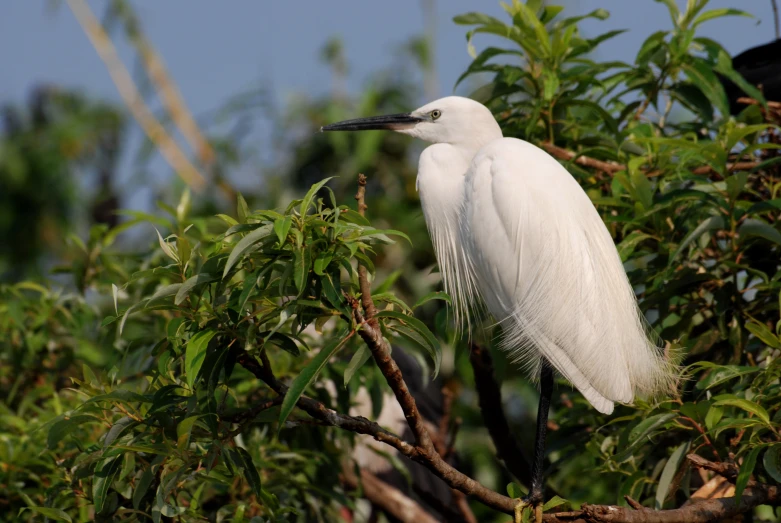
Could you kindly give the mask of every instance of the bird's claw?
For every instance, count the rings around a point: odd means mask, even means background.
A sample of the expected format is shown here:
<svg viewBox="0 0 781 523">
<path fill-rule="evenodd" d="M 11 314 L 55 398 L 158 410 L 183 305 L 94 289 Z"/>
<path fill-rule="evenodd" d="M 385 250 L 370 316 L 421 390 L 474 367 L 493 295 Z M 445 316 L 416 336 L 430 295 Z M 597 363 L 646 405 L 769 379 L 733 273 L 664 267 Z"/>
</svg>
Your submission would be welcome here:
<svg viewBox="0 0 781 523">
<path fill-rule="evenodd" d="M 542 503 L 521 498 L 519 498 L 515 507 L 514 508 L 514 523 L 524 523 L 524 512 L 527 510 L 533 510 L 535 523 L 542 523 L 543 507 Z"/>
</svg>

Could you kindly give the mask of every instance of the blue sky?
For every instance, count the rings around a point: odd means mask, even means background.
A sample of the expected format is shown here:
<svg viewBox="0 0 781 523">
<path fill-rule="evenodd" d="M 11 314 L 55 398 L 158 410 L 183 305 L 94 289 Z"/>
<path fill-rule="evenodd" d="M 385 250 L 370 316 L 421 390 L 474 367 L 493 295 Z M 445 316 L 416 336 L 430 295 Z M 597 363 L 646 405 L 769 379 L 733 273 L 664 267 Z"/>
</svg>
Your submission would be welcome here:
<svg viewBox="0 0 781 523">
<path fill-rule="evenodd" d="M 329 71 L 319 58 L 319 50 L 330 36 L 342 37 L 350 65 L 348 90 L 359 91 L 368 74 L 391 64 L 393 51 L 410 37 L 426 30 L 419 0 L 370 1 L 361 0 L 291 1 L 232 0 L 228 2 L 197 0 L 132 0 L 149 38 L 159 50 L 192 110 L 198 115 L 219 107 L 229 96 L 261 84 L 271 88 L 275 101 L 284 106 L 294 93 L 319 94 L 330 87 Z M 105 69 L 65 3 L 42 0 L 7 0 L 0 5 L 0 103 L 23 100 L 30 87 L 43 81 L 81 88 L 90 94 L 113 100 L 120 99 Z M 630 30 L 599 49 L 600 58 L 631 61 L 641 42 L 652 32 L 671 26 L 665 5 L 649 0 L 559 0 L 572 15 L 603 7 L 612 13 L 607 22 L 587 22 L 583 31 L 594 34 L 619 27 Z M 437 81 L 441 95 L 451 94 L 453 83 L 470 62 L 465 43 L 465 28 L 451 23 L 454 15 L 470 11 L 481 11 L 499 17 L 505 16 L 497 0 L 436 0 L 435 33 Z M 758 18 L 732 18 L 710 22 L 703 27 L 702 34 L 718 40 L 733 54 L 775 38 L 770 0 L 713 0 L 708 8 L 740 6 Z M 122 39 L 118 39 L 120 53 L 129 65 L 134 54 Z M 100 0 L 89 0 L 94 12 L 102 12 Z M 476 38 L 478 49 L 491 40 Z"/>
</svg>

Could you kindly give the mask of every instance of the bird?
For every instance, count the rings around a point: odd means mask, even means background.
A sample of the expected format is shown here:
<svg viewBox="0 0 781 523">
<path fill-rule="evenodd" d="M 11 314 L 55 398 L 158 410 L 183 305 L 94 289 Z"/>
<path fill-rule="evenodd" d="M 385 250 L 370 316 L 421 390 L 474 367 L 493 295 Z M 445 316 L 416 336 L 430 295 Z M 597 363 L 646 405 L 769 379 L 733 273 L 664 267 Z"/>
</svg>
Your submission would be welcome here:
<svg viewBox="0 0 781 523">
<path fill-rule="evenodd" d="M 417 187 L 424 216 L 447 294 L 451 295 L 456 322 L 470 330 L 484 308 L 501 328 L 501 346 L 511 360 L 539 379 L 540 391 L 530 492 L 517 503 L 516 514 L 532 508 L 539 520 L 544 496 L 543 463 L 547 422 L 556 371 L 570 382 L 599 413 L 612 414 L 615 403 L 630 404 L 638 397 L 662 396 L 675 385 L 676 367 L 665 357 L 638 306 L 637 300 L 609 231 L 587 194 L 562 164 L 540 148 L 521 139 L 506 137 L 490 110 L 482 104 L 466 97 L 450 96 L 429 103 L 411 112 L 348 120 L 323 126 L 321 132 L 391 130 L 431 143 L 419 156 Z"/>
<path fill-rule="evenodd" d="M 732 58 L 732 66 L 748 83 L 760 89 L 767 101 L 781 101 L 781 38 L 768 43 L 745 50 Z M 719 78 L 724 88 L 729 102 L 731 114 L 737 115 L 747 106 L 738 102 L 739 98 L 748 96 L 743 90 L 731 81 L 720 75 Z"/>
</svg>

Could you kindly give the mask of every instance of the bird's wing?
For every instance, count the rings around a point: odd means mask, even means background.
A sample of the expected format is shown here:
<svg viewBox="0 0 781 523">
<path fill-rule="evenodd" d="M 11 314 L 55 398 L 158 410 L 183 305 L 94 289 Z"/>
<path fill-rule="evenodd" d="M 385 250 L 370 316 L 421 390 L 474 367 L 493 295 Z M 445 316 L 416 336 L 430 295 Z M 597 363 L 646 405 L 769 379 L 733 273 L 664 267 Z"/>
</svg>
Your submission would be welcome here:
<svg viewBox="0 0 781 523">
<path fill-rule="evenodd" d="M 636 392 L 653 392 L 661 363 L 647 340 L 643 322 L 638 315 L 635 299 L 612 239 L 588 196 L 566 170 L 544 151 L 523 141 L 505 138 L 485 146 L 475 157 L 466 178 L 461 232 L 482 299 L 496 319 L 502 323 L 507 350 L 518 360 L 536 369 L 542 356 L 577 387 L 597 410 L 611 412 L 614 402 L 632 402 Z"/>
</svg>

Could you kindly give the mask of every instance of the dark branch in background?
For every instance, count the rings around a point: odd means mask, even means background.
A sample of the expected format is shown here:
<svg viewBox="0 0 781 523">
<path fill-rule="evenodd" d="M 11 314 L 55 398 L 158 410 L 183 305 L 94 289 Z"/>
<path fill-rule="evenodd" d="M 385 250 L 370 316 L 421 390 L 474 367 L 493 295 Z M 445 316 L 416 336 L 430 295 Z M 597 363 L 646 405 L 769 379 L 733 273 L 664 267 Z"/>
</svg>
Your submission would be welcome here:
<svg viewBox="0 0 781 523">
<path fill-rule="evenodd" d="M 397 489 L 384 482 L 366 470 L 362 470 L 360 480 L 363 495 L 374 505 L 403 523 L 438 523 L 434 518 L 414 501 Z M 360 482 L 351 471 L 345 471 L 341 478 L 343 482 L 354 489 L 358 488 Z"/>
<path fill-rule="evenodd" d="M 776 0 L 770 0 L 772 7 L 774 15 L 774 19 L 775 37 L 777 39 L 781 38 L 781 30 L 779 20 L 779 12 L 777 2 Z"/>
<path fill-rule="evenodd" d="M 507 468 L 519 482 L 528 487 L 531 483 L 531 465 L 522 452 L 516 440 L 513 436 L 502 407 L 503 403 L 499 386 L 495 379 L 492 360 L 489 352 L 473 342 L 470 348 L 470 361 L 474 372 L 475 386 L 484 423 L 495 445 L 498 457 L 503 460 Z"/>
</svg>

